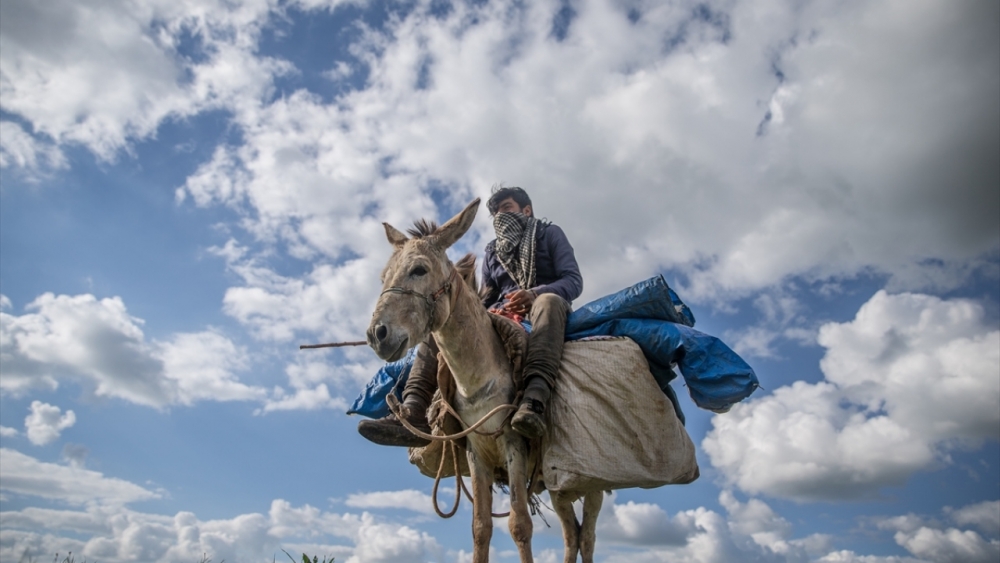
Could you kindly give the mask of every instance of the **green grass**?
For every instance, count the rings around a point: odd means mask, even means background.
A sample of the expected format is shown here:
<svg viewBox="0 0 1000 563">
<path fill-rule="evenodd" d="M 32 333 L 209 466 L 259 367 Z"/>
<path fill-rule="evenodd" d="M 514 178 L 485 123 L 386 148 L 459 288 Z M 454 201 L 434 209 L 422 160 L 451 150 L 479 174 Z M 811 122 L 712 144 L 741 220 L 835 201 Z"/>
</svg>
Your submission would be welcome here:
<svg viewBox="0 0 1000 563">
<path fill-rule="evenodd" d="M 303 553 L 301 557 L 301 563 L 334 563 L 334 558 L 331 556 L 328 560 L 325 556 L 321 561 L 317 556 L 313 556 L 311 560 L 308 555 Z M 283 549 L 282 550 L 288 557 L 293 563 L 297 563 L 294 557 Z"/>
</svg>

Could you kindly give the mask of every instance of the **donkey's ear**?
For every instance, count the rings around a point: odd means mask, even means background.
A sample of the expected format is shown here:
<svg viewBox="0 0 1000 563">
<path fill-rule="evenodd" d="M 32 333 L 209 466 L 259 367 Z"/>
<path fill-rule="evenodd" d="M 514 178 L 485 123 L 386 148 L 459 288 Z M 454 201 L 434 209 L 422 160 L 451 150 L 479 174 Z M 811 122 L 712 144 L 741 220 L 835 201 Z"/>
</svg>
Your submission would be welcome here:
<svg viewBox="0 0 1000 563">
<path fill-rule="evenodd" d="M 383 223 L 388 241 L 396 248 L 400 247 L 408 241 L 408 237 L 404 234 L 393 227 L 388 223 Z"/>
<path fill-rule="evenodd" d="M 447 249 L 463 236 L 471 226 L 475 217 L 481 200 L 477 198 L 459 213 L 439 228 L 434 236 L 434 244 L 440 248 Z"/>
</svg>

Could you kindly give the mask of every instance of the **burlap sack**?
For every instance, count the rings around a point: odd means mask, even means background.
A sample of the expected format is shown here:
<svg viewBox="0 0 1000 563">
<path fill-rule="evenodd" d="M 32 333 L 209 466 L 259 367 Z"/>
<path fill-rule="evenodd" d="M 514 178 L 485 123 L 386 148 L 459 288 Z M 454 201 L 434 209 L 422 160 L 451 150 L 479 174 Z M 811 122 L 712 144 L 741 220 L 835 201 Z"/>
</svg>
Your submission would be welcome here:
<svg viewBox="0 0 1000 563">
<path fill-rule="evenodd" d="M 559 377 L 549 410 L 549 432 L 543 443 L 543 479 L 547 489 L 583 491 L 640 487 L 647 488 L 693 482 L 699 475 L 693 443 L 677 417 L 672 404 L 658 387 L 638 346 L 627 337 L 566 342 Z M 452 460 L 440 441 L 426 447 L 409 449 L 409 459 L 426 477 L 436 477 L 442 454 L 447 456 L 442 477 L 454 477 Z M 428 417 L 435 435 L 450 435 L 461 431 L 461 425 L 443 411 L 440 389 L 435 395 Z M 450 396 L 454 385 L 443 361 L 439 363 L 439 385 Z M 459 472 L 468 477 L 469 470 L 464 448 L 458 448 Z"/>
<path fill-rule="evenodd" d="M 651 488 L 669 484 L 691 483 L 699 476 L 694 445 L 677 416 L 672 404 L 655 382 L 640 348 L 628 338 L 566 342 L 560 374 L 550 408 L 549 433 L 543 447 L 543 474 L 546 487 L 550 490 L 590 491 L 638 487 Z"/>
</svg>

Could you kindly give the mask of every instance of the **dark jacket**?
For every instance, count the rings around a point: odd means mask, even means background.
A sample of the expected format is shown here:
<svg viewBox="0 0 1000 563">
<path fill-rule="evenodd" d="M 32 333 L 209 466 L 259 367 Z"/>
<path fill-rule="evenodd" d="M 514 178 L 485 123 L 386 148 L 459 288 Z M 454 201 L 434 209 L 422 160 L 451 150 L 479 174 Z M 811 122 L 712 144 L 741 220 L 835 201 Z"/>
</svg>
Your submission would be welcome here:
<svg viewBox="0 0 1000 563">
<path fill-rule="evenodd" d="M 536 233 L 536 286 L 532 288 L 537 294 L 555 293 L 570 303 L 583 292 L 583 282 L 573 249 L 561 228 L 551 223 L 547 224 L 540 222 Z M 488 308 L 496 306 L 504 302 L 503 296 L 519 288 L 500 262 L 495 253 L 495 239 L 487 244 L 482 268 L 483 304 Z"/>
</svg>

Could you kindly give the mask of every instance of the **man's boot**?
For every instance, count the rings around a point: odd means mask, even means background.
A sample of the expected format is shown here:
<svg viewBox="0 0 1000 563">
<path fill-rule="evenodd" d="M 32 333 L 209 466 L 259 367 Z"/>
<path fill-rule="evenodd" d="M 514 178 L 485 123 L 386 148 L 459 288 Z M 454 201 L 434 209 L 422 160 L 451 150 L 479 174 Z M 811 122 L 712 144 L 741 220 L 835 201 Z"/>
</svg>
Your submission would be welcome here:
<svg viewBox="0 0 1000 563">
<path fill-rule="evenodd" d="M 536 376 L 529 379 L 521 402 L 511 421 L 512 428 L 517 432 L 527 438 L 534 439 L 541 437 L 546 431 L 545 415 L 551 396 L 551 389 L 543 377 Z"/>
<path fill-rule="evenodd" d="M 431 442 L 414 434 L 405 427 L 395 415 L 391 414 L 383 418 L 372 420 L 362 420 L 358 425 L 358 432 L 367 439 L 379 445 L 411 447 L 422 447 L 427 445 Z M 418 394 L 410 394 L 403 400 L 401 413 L 412 426 L 430 435 L 431 429 L 426 417 L 427 404 L 425 404 Z"/>
<path fill-rule="evenodd" d="M 438 349 L 432 337 L 418 346 L 417 355 L 403 390 L 402 414 L 411 425 L 429 435 L 432 431 L 426 418 L 426 411 L 437 388 Z M 430 442 L 411 433 L 393 414 L 374 420 L 362 420 L 358 426 L 358 432 L 367 439 L 377 444 L 393 446 L 420 447 L 427 446 Z"/>
</svg>

